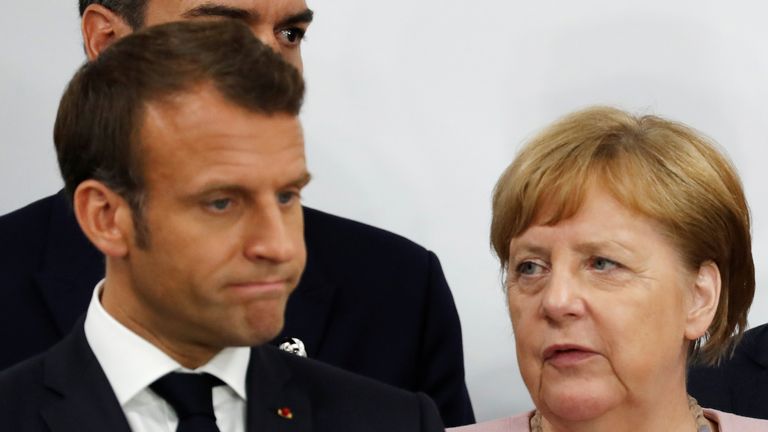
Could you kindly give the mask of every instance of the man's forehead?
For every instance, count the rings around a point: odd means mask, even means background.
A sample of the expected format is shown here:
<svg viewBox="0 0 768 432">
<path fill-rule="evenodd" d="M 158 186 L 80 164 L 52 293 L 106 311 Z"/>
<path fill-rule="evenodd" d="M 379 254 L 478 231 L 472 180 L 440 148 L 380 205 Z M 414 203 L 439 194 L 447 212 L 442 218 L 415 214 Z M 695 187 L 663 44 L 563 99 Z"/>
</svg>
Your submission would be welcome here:
<svg viewBox="0 0 768 432">
<path fill-rule="evenodd" d="M 152 24 L 173 19 L 189 19 L 211 17 L 221 17 L 241 19 L 251 21 L 273 20 L 277 22 L 293 16 L 302 15 L 309 11 L 305 0 L 149 0 L 146 12 L 146 20 L 148 24 Z M 311 21 L 311 12 L 309 17 Z"/>
</svg>

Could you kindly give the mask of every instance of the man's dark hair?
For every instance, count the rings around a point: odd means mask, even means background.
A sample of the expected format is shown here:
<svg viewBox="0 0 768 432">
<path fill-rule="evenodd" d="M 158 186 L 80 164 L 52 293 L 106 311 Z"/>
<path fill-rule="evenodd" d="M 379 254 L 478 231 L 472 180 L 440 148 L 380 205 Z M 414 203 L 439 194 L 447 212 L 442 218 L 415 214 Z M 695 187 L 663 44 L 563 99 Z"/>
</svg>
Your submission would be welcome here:
<svg viewBox="0 0 768 432">
<path fill-rule="evenodd" d="M 86 8 L 92 4 L 99 4 L 111 10 L 125 20 L 125 22 L 135 30 L 143 27 L 148 0 L 79 0 L 79 7 L 80 17 L 84 14 Z"/>
<path fill-rule="evenodd" d="M 227 100 L 252 112 L 268 115 L 277 114 L 298 115 L 303 101 L 304 83 L 299 71 L 255 37 L 247 26 L 235 20 L 182 21 L 146 28 L 117 41 L 93 61 L 83 65 L 70 82 L 61 100 L 54 129 L 54 141 L 67 195 L 72 198 L 78 185 L 88 179 L 98 180 L 127 200 L 136 218 L 138 243 L 142 244 L 142 203 L 144 199 L 144 177 L 140 147 L 140 133 L 146 104 L 188 91 L 202 84 L 210 84 Z"/>
</svg>

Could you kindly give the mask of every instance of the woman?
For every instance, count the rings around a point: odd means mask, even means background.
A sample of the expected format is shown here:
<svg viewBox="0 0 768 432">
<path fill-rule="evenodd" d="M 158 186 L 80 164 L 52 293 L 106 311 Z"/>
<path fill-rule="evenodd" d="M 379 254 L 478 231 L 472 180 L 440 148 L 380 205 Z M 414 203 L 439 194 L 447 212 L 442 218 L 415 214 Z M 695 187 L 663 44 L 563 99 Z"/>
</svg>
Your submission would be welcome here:
<svg viewBox="0 0 768 432">
<path fill-rule="evenodd" d="M 634 117 L 616 109 L 597 107 L 578 112 L 556 122 L 526 146 L 497 182 L 493 200 L 492 243 L 506 275 L 506 289 L 520 371 L 537 410 L 509 418 L 456 429 L 460 431 L 715 431 L 725 432 L 768 431 L 768 422 L 700 408 L 686 393 L 686 365 L 691 361 L 714 363 L 729 353 L 734 339 L 742 333 L 754 290 L 754 267 L 751 253 L 749 212 L 738 176 L 727 160 L 714 146 L 688 127 L 653 116 Z"/>
</svg>

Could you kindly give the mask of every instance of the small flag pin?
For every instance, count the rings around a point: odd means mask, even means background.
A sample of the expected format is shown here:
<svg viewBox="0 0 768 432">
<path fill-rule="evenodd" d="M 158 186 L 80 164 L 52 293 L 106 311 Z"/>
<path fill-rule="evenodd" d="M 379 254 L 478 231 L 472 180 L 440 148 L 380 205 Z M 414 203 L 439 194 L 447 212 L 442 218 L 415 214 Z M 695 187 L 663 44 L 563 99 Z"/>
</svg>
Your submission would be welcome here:
<svg viewBox="0 0 768 432">
<path fill-rule="evenodd" d="M 277 414 L 281 417 L 288 420 L 293 419 L 293 413 L 290 408 L 286 407 L 282 407 L 282 408 L 277 409 Z"/>
</svg>

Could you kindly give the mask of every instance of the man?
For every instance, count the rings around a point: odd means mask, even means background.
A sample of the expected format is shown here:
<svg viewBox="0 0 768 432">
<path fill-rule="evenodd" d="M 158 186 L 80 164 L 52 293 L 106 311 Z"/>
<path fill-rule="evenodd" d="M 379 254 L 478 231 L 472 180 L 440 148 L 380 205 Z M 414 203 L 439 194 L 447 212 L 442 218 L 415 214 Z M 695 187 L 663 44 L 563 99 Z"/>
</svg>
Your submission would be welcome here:
<svg viewBox="0 0 768 432">
<path fill-rule="evenodd" d="M 298 113 L 303 95 L 303 82 L 298 72 L 257 39 L 243 23 L 227 20 L 212 22 L 179 22 L 153 27 L 125 38 L 77 73 L 62 98 L 53 136 L 66 189 L 82 231 L 105 257 L 105 279 L 96 287 L 85 317 L 65 339 L 44 354 L 0 373 L 0 422 L 5 430 L 24 431 L 276 431 L 442 431 L 438 412 L 432 400 L 263 345 L 279 333 L 288 296 L 297 285 L 305 263 L 300 191 L 309 180 Z"/>
<path fill-rule="evenodd" d="M 285 327 L 277 341 L 286 336 L 303 340 L 308 356 L 405 389 L 428 393 L 436 402 L 447 425 L 452 426 L 475 422 L 464 380 L 461 332 L 455 306 L 436 255 L 405 239 L 371 227 L 304 207 L 307 264 L 302 280 L 288 302 Z M 73 216 L 62 191 L 0 218 L 0 273 L 4 281 L 0 291 L 0 337 L 5 348 L 0 351 L 0 370 L 44 350 L 68 333 L 87 306 L 95 283 L 103 277 L 103 257 L 84 237 Z M 85 52 L 91 61 L 115 41 L 144 26 L 181 19 L 197 20 L 226 17 L 244 21 L 256 36 L 301 71 L 301 40 L 313 16 L 303 0 L 118 0 L 80 1 Z"/>
<path fill-rule="evenodd" d="M 768 419 L 768 324 L 764 324 L 746 332 L 734 351 L 733 357 L 725 360 L 719 365 L 715 367 L 696 366 L 689 371 L 688 384 L 688 392 L 699 401 L 700 405 L 748 417 Z"/>
</svg>

